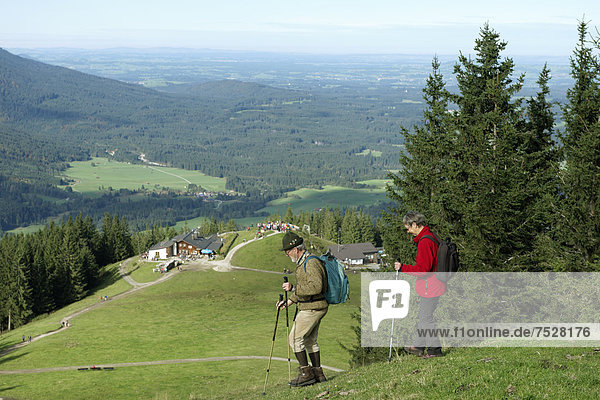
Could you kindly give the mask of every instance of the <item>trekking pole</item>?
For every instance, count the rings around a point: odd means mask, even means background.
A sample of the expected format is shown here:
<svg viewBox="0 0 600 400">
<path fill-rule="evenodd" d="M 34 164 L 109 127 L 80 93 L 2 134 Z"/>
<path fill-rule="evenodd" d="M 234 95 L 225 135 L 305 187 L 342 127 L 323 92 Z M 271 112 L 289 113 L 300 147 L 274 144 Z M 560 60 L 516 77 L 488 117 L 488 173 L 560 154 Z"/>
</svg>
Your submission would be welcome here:
<svg viewBox="0 0 600 400">
<path fill-rule="evenodd" d="M 286 315 L 286 338 L 289 338 L 289 316 L 287 304 L 288 299 L 287 292 L 286 290 L 285 292 L 285 299 L 286 309 L 285 307 Z M 291 365 L 290 352 L 290 348 L 289 343 L 287 347 L 288 351 L 288 380 L 290 383 L 291 379 Z M 285 276 L 283 277 L 284 283 L 288 283 L 288 278 L 289 277 Z"/>
<path fill-rule="evenodd" d="M 273 349 L 275 340 L 278 321 L 280 311 L 280 307 L 278 305 L 277 309 L 276 318 L 273 336 L 270 352 L 269 358 L 264 385 L 263 391 L 262 395 L 266 395 L 266 387 L 271 364 Z M 279 302 L 283 302 L 283 295 L 279 293 Z"/>
<path fill-rule="evenodd" d="M 391 362 L 392 350 L 393 337 L 394 327 L 394 318 L 392 318 L 391 330 L 390 337 L 389 353 L 388 358 L 388 363 L 390 363 Z M 396 272 L 395 280 L 398 280 L 399 272 L 397 269 Z"/>
</svg>

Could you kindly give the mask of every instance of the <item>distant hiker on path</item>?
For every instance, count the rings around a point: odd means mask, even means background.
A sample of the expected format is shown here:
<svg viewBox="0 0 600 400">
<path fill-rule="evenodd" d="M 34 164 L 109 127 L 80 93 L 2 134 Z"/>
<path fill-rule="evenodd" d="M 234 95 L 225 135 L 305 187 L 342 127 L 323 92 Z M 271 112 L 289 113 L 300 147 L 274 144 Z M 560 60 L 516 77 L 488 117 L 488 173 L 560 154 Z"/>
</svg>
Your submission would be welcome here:
<svg viewBox="0 0 600 400">
<path fill-rule="evenodd" d="M 328 304 L 323 295 L 327 289 L 327 276 L 323 265 L 318 259 L 314 258 L 307 260 L 309 254 L 306 250 L 301 237 L 292 232 L 287 232 L 282 239 L 282 250 L 296 265 L 296 286 L 289 282 L 283 283 L 282 289 L 291 293 L 286 305 L 284 301 L 276 303 L 280 310 L 297 302 L 299 312 L 295 318 L 289 337 L 289 343 L 300 365 L 298 377 L 290 381 L 290 386 L 296 387 L 309 385 L 318 382 L 326 381 L 320 362 L 320 349 L 317 343 L 318 331 L 322 319 L 328 311 Z M 312 367 L 308 364 L 307 350 L 311 361 Z"/>
<path fill-rule="evenodd" d="M 409 211 L 403 218 L 403 224 L 408 233 L 414 236 L 413 242 L 417 245 L 416 265 L 401 264 L 399 260 L 393 265 L 397 271 L 417 276 L 415 289 L 420 299 L 418 316 L 417 329 L 436 329 L 436 323 L 434 313 L 439 301 L 439 297 L 446 292 L 446 284 L 438 280 L 433 272 L 437 264 L 438 246 L 434 241 L 423 236 L 434 236 L 426 224 L 424 215 L 414 211 Z M 406 352 L 426 358 L 443 356 L 439 337 L 431 335 L 416 336 L 413 346 L 405 347 Z"/>
</svg>

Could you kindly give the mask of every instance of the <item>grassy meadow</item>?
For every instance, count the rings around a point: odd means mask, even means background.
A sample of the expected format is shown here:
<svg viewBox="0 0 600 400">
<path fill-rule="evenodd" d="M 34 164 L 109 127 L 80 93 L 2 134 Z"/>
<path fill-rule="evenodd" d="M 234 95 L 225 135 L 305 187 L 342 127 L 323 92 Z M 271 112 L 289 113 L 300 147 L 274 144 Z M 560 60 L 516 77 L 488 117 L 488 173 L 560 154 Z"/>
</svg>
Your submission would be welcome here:
<svg viewBox="0 0 600 400">
<path fill-rule="evenodd" d="M 355 344 L 353 313 L 359 306 L 360 275 L 349 274 L 351 293 L 349 303 L 331 306 L 321 326 L 319 338 L 323 364 L 347 370 L 341 374 L 325 370 L 330 381 L 306 388 L 294 389 L 287 388 L 288 370 L 286 361 L 273 360 L 265 397 L 262 395 L 267 359 L 248 359 L 132 366 L 116 366 L 114 370 L 84 371 L 71 370 L 36 373 L 0 374 L 0 397 L 24 399 L 298 399 L 340 398 L 375 399 L 553 399 L 563 398 L 594 399 L 600 397 L 600 349 L 580 348 L 462 348 L 446 349 L 446 357 L 427 360 L 401 354 L 395 356 L 391 363 L 383 362 L 349 370 L 349 354 L 341 347 Z M 272 341 L 276 312 L 274 305 L 281 290 L 282 275 L 251 271 L 217 272 L 209 269 L 204 271 L 189 270 L 176 273 L 168 280 L 105 303 L 101 306 L 72 319 L 72 327 L 57 334 L 40 339 L 0 358 L 0 371 L 68 366 L 85 366 L 199 358 L 245 356 L 268 356 Z M 118 263 L 110 267 L 105 286 L 80 302 L 0 336 L 0 350 L 20 341 L 21 335 L 35 335 L 57 328 L 61 318 L 96 302 L 99 295 L 114 296 L 130 288 L 123 280 L 114 278 Z M 254 268 L 278 271 L 286 266 L 294 267 L 279 251 L 281 234 L 246 245 L 237 255 L 234 264 L 245 263 Z M 280 313 L 273 356 L 287 359 L 285 313 Z M 143 262 L 137 269 L 150 267 Z"/>
<path fill-rule="evenodd" d="M 153 269 L 157 267 L 161 262 L 157 262 L 136 260 L 136 261 L 132 263 L 132 267 L 128 272 L 130 277 L 135 281 L 139 283 L 145 283 L 154 281 L 162 276 L 159 272 L 154 272 Z"/>
<path fill-rule="evenodd" d="M 301 211 L 310 211 L 328 206 L 331 208 L 339 207 L 341 208 L 375 204 L 382 201 L 386 201 L 386 194 L 381 180 L 372 180 L 371 183 L 378 185 L 369 188 L 359 189 L 346 188 L 337 186 L 326 185 L 321 189 L 314 189 L 304 188 L 286 193 L 286 196 L 269 202 L 265 208 L 258 211 L 270 214 L 277 214 L 284 215 L 288 208 L 291 207 L 292 211 L 297 214 Z"/>
<path fill-rule="evenodd" d="M 207 176 L 198 171 L 193 171 L 175 168 L 152 166 L 113 161 L 107 158 L 94 157 L 91 161 L 79 161 L 70 163 L 71 167 L 66 170 L 64 175 L 75 181 L 71 186 L 74 191 L 85 193 L 94 193 L 107 191 L 110 186 L 113 190 L 126 189 L 135 190 L 143 188 L 151 191 L 160 190 L 164 187 L 184 191 L 190 182 L 210 191 L 219 192 L 225 191 L 226 179 Z"/>
<path fill-rule="evenodd" d="M 258 269 L 270 271 L 283 272 L 283 268 L 293 268 L 293 265 L 289 259 L 284 253 L 280 251 L 281 246 L 282 235 L 274 235 L 258 239 L 259 246 L 249 244 L 236 251 L 231 261 L 232 265 L 241 267 Z"/>
<path fill-rule="evenodd" d="M 120 363 L 227 356 L 268 356 L 272 338 L 276 312 L 274 305 L 281 290 L 282 275 L 248 271 L 225 272 L 205 271 L 182 271 L 166 281 L 109 302 L 72 320 L 72 327 L 60 333 L 41 339 L 0 358 L 0 370 L 47 368 L 65 366 L 87 366 Z M 113 399 L 154 398 L 176 399 L 185 398 L 243 398 L 250 392 L 261 393 L 268 360 L 236 360 L 216 362 L 126 367 L 118 367 L 111 371 L 63 371 L 32 374 L 0 375 L 0 395 L 31 399 L 95 399 L 100 397 Z M 348 356 L 339 343 L 350 345 L 354 338 L 350 315 L 359 302 L 357 297 L 349 303 L 331 308 L 323 323 L 320 337 L 323 364 L 348 369 Z M 35 335 L 57 327 L 61 316 L 68 315 L 74 308 L 97 302 L 97 293 L 79 305 L 74 305 L 34 323 L 21 327 L 2 337 L 2 347 L 19 342 L 21 335 Z M 273 361 L 269 379 L 269 387 L 284 386 L 288 379 L 287 362 Z M 275 357 L 287 358 L 285 315 L 281 312 L 274 352 Z M 123 280 L 118 280 L 100 292 L 109 296 L 123 291 Z M 48 394 L 47 387 L 60 387 L 60 393 Z M 359 291 L 359 277 L 355 276 L 351 285 Z M 264 242 L 249 244 L 262 247 Z M 35 325 L 44 322 L 42 328 Z"/>
</svg>

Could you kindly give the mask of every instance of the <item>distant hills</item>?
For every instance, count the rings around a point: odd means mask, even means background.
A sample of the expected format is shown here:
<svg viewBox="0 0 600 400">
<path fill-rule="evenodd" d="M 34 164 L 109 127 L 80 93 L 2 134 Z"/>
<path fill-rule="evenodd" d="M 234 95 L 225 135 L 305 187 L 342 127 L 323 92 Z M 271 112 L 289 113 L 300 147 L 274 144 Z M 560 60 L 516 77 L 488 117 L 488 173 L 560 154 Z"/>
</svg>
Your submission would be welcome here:
<svg viewBox="0 0 600 400">
<path fill-rule="evenodd" d="M 57 174 L 72 160 L 86 160 L 93 156 L 107 156 L 107 150 L 114 151 L 114 159 L 138 163 L 138 155 L 143 152 L 148 159 L 177 167 L 201 171 L 212 176 L 226 177 L 228 189 L 267 199 L 293 189 L 326 184 L 351 185 L 360 180 L 384 176 L 386 170 L 397 168 L 401 126 L 419 121 L 422 106 L 418 104 L 390 103 L 390 99 L 371 92 L 368 98 L 362 95 L 332 96 L 231 80 L 168 87 L 160 92 L 138 85 L 102 78 L 20 57 L 0 49 L 0 137 L 4 138 L 0 148 L 0 174 L 21 184 L 58 184 Z"/>
<path fill-rule="evenodd" d="M 310 93 L 272 88 L 264 85 L 227 80 L 172 88 L 172 93 L 159 92 L 136 85 L 92 76 L 65 68 L 52 66 L 19 57 L 0 49 L 0 117 L 4 126 L 27 132 L 34 138 L 44 137 L 70 144 L 75 149 L 64 155 L 64 160 L 81 157 L 86 153 L 103 154 L 106 149 L 118 149 L 116 157 L 123 160 L 136 160 L 139 153 L 145 153 L 151 159 L 179 167 L 201 170 L 211 175 L 229 177 L 232 183 L 238 180 L 235 190 L 258 188 L 271 191 L 327 183 L 348 184 L 354 181 L 383 174 L 385 169 L 395 166 L 396 150 L 386 152 L 390 144 L 399 144 L 400 122 L 406 121 L 397 111 L 383 110 L 373 104 L 373 99 L 343 99 L 314 96 Z M 355 155 L 367 148 L 382 151 L 382 156 L 374 158 Z"/>
<path fill-rule="evenodd" d="M 227 103 L 239 103 L 253 99 L 270 99 L 289 100 L 310 96 L 309 94 L 303 91 L 288 90 L 277 88 L 262 84 L 245 82 L 229 79 L 196 84 L 169 85 L 167 88 L 161 88 L 161 91 L 189 95 L 206 99 L 221 100 Z"/>
<path fill-rule="evenodd" d="M 140 105 L 149 98 L 155 98 L 160 97 L 156 92 L 142 87 L 86 74 L 65 68 L 53 66 L 22 58 L 0 49 L 0 91 L 3 95 L 0 99 L 0 114 L 4 120 L 13 121 L 23 117 L 44 119 L 75 120 L 93 115 L 97 115 L 102 111 L 106 112 L 108 117 L 111 114 L 120 114 L 114 106 L 122 104 Z"/>
</svg>

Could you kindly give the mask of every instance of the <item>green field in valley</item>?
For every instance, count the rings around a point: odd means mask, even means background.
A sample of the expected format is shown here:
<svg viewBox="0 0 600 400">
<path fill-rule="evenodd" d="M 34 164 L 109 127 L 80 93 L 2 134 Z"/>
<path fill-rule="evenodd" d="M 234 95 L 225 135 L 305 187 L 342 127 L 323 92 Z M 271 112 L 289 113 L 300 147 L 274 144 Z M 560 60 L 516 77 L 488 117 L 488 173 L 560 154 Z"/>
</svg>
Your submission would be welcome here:
<svg viewBox="0 0 600 400">
<path fill-rule="evenodd" d="M 385 180 L 371 180 L 366 182 L 373 187 L 357 189 L 329 185 L 325 186 L 321 189 L 316 189 L 304 188 L 286 193 L 286 196 L 269 202 L 266 207 L 258 211 L 273 214 L 277 214 L 284 215 L 289 206 L 295 214 L 304 211 L 309 211 L 317 209 L 324 209 L 327 205 L 331 208 L 357 207 L 363 205 L 372 205 L 387 200 L 384 187 L 385 185 Z"/>
<path fill-rule="evenodd" d="M 257 211 L 257 213 L 265 213 L 269 215 L 285 215 L 288 207 L 291 207 L 293 212 L 297 214 L 302 211 L 310 211 L 325 208 L 328 204 L 330 208 L 341 207 L 355 207 L 373 205 L 379 202 L 387 201 L 385 190 L 385 186 L 388 180 L 378 179 L 357 182 L 360 184 L 367 185 L 368 188 L 357 189 L 334 186 L 324 186 L 323 189 L 313 189 L 305 188 L 286 193 L 285 197 L 280 198 L 269 202 L 266 207 Z M 234 220 L 239 227 L 246 227 L 255 225 L 259 222 L 263 222 L 267 220 L 268 216 L 259 216 L 255 217 L 239 218 Z M 202 225 L 205 221 L 205 217 L 200 217 L 195 219 L 187 221 L 188 227 L 193 228 Z M 176 229 L 181 229 L 185 226 L 186 221 L 180 221 L 175 226 Z"/>
<path fill-rule="evenodd" d="M 74 191 L 85 193 L 95 193 L 107 191 L 109 187 L 115 190 L 124 189 L 137 190 L 143 187 L 149 191 L 160 190 L 164 187 L 175 190 L 185 191 L 188 184 L 193 183 L 211 192 L 225 192 L 226 179 L 207 176 L 198 171 L 192 171 L 183 169 L 118 162 L 104 158 L 95 157 L 90 161 L 70 162 L 71 167 L 65 171 L 64 176 L 75 181 L 71 185 Z"/>
</svg>

